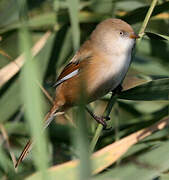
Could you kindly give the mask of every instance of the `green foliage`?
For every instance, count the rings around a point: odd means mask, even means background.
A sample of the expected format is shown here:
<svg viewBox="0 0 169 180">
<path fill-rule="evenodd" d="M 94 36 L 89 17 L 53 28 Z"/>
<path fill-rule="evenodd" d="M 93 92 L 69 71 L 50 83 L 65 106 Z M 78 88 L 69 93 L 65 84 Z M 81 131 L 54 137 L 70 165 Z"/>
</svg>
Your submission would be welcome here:
<svg viewBox="0 0 169 180">
<path fill-rule="evenodd" d="M 155 147 L 150 151 L 146 151 L 145 149 L 145 153 L 132 158 L 127 164 L 120 164 L 122 165 L 116 167 L 112 170 L 109 172 L 105 173 L 99 178 L 97 179 L 108 179 L 112 177 L 114 179 L 118 178 L 120 180 L 132 180 L 136 179 L 141 180 L 147 180 L 155 178 L 159 176 L 161 171 L 162 172 L 168 170 L 169 166 L 169 164 L 166 160 L 166 159 L 169 155 L 167 150 L 169 145 L 169 142 L 164 142 L 159 145 Z M 163 156 L 159 158 L 159 154 L 161 154 L 162 152 Z"/>
<path fill-rule="evenodd" d="M 164 78 L 162 79 L 154 80 L 141 85 L 133 88 L 126 91 L 122 92 L 119 98 L 131 100 L 140 100 L 144 101 L 161 100 L 168 100 L 169 84 L 169 80 L 168 78 Z"/>
<path fill-rule="evenodd" d="M 53 0 L 26 1 L 18 0 L 0 0 L 0 72 L 0 179 L 31 179 L 86 179 L 117 179 L 121 180 L 134 179 L 146 179 L 152 180 L 156 178 L 160 180 L 164 180 L 169 178 L 168 173 L 169 168 L 168 155 L 168 127 L 151 135 L 137 144 L 132 146 L 128 152 L 124 154 L 116 164 L 112 163 L 108 152 L 105 151 L 103 156 L 96 155 L 91 161 L 89 157 L 90 151 L 96 151 L 102 148 L 106 148 L 116 139 L 125 137 L 160 120 L 164 117 L 168 116 L 169 78 L 169 64 L 168 60 L 169 54 L 169 33 L 168 29 L 169 23 L 169 1 L 157 1 L 135 0 Z M 92 104 L 91 109 L 99 114 L 110 115 L 111 119 L 107 124 L 113 128 L 108 131 L 104 131 L 101 125 L 98 126 L 84 111 L 84 104 L 82 103 L 80 107 L 71 109 L 66 116 L 61 116 L 56 118 L 56 123 L 52 123 L 48 130 L 48 143 L 46 143 L 46 133 L 43 133 L 43 118 L 50 108 L 49 100 L 43 96 L 42 92 L 39 87 L 40 83 L 53 97 L 56 90 L 52 87 L 60 71 L 72 57 L 73 53 L 88 37 L 90 33 L 98 23 L 104 19 L 112 16 L 123 19 L 132 25 L 137 34 L 142 28 L 144 32 L 145 18 L 148 24 L 145 28 L 145 32 L 141 34 L 143 37 L 137 45 L 136 52 L 130 69 L 124 81 L 124 91 L 116 97 L 112 98 L 108 95 L 102 99 Z M 35 146 L 32 157 L 30 152 L 27 157 L 15 172 L 11 158 L 11 151 L 17 158 L 29 137 L 35 138 Z M 32 53 L 31 48 L 45 36 L 46 32 L 49 32 L 48 37 L 44 41 L 44 46 L 38 46 L 35 48 L 41 47 L 35 57 Z M 25 62 L 23 68 L 15 59 L 20 56 L 24 52 Z M 80 158 L 80 165 L 76 164 L 76 161 L 71 161 L 67 164 L 61 164 L 67 161 Z M 147 15 L 150 6 L 153 8 L 150 20 Z M 73 121 L 77 126 L 76 128 L 70 125 L 69 121 Z M 91 171 L 98 174 L 91 177 Z M 6 80 L 4 79 L 12 73 L 11 77 Z M 54 166 L 48 171 L 45 170 L 50 166 Z M 108 169 L 104 164 L 111 165 Z M 154 2 L 154 9 L 150 4 Z M 109 101 L 106 111 L 107 100 Z M 13 70 L 17 67 L 17 71 Z"/>
</svg>

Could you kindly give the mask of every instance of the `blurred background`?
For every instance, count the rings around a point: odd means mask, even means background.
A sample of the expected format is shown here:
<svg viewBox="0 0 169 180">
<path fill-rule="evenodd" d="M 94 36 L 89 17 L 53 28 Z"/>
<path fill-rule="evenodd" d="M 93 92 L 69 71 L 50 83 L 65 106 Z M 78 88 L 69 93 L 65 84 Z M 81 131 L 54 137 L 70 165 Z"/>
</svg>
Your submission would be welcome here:
<svg viewBox="0 0 169 180">
<path fill-rule="evenodd" d="M 31 103 L 36 105 L 41 104 L 41 117 L 47 113 L 51 106 L 50 100 L 42 91 L 39 100 L 33 97 L 34 90 L 29 89 L 29 84 L 32 79 L 36 80 L 36 75 L 39 76 L 37 86 L 41 85 L 48 94 L 53 98 L 56 90 L 52 87 L 56 80 L 59 73 L 89 35 L 98 23 L 107 18 L 113 17 L 120 18 L 131 24 L 137 34 L 138 33 L 145 18 L 148 9 L 152 1 L 150 0 L 45 0 L 27 0 L 22 2 L 18 0 L 0 0 L 0 148 L 0 179 L 23 179 L 29 175 L 33 174 L 37 169 L 33 162 L 31 152 L 20 166 L 17 173 L 14 171 L 11 154 L 15 162 L 15 156 L 18 157 L 24 146 L 32 133 L 30 129 L 31 125 L 25 119 L 25 107 L 30 107 L 30 111 L 27 114 L 31 111 Z M 95 151 L 100 149 L 138 130 L 148 126 L 168 115 L 169 69 L 169 0 L 158 0 L 154 10 L 146 28 L 146 33 L 141 41 L 137 44 L 134 58 L 129 71 L 123 83 L 124 92 L 117 100 L 110 114 L 111 120 L 107 122 L 112 129 L 108 131 L 103 131 L 95 148 Z M 48 166 L 56 165 L 78 157 L 74 143 L 72 132 L 76 127 L 78 119 L 74 112 L 75 107 L 63 115 L 57 117 L 55 122 L 51 124 L 47 131 L 48 136 L 47 155 L 46 159 Z M 116 176 L 120 175 L 122 171 L 121 167 L 125 164 L 129 163 L 132 157 L 139 157 L 159 146 L 167 142 L 169 137 L 168 128 L 165 128 L 137 144 L 130 150 L 120 162 L 104 171 L 110 171 L 115 168 L 119 170 Z M 92 103 L 89 107 L 98 115 L 102 115 L 110 98 L 110 93 L 96 102 Z M 87 141 L 90 142 L 96 130 L 97 125 L 93 119 L 86 114 L 86 133 Z M 36 67 L 35 71 L 30 71 L 22 70 L 23 58 L 21 54 L 28 49 L 26 61 L 30 58 L 35 61 Z M 165 174 L 161 169 L 159 173 L 149 177 L 162 180 L 169 179 L 167 168 L 169 168 L 169 161 L 166 165 Z M 29 50 L 34 47 L 32 59 Z M 32 115 L 32 118 L 36 124 L 36 116 Z M 144 169 L 140 176 L 144 180 Z M 164 154 L 164 151 L 159 152 L 159 157 Z M 28 89 L 23 94 L 24 86 Z M 147 86 L 141 85 L 148 82 Z M 128 179 L 134 179 L 131 175 Z M 28 85 L 26 80 L 29 76 Z M 28 6 L 23 6 L 25 2 Z M 130 90 L 136 86 L 138 88 Z M 150 162 L 154 161 L 150 158 Z"/>
</svg>

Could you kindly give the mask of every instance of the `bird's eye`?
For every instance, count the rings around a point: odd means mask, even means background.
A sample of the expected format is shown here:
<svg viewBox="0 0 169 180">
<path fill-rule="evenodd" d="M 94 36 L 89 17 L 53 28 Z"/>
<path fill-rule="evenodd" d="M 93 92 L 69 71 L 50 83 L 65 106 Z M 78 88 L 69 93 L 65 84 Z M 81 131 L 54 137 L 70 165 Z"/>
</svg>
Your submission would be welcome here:
<svg viewBox="0 0 169 180">
<path fill-rule="evenodd" d="M 120 35 L 123 36 L 124 34 L 124 32 L 122 31 L 120 31 Z"/>
</svg>

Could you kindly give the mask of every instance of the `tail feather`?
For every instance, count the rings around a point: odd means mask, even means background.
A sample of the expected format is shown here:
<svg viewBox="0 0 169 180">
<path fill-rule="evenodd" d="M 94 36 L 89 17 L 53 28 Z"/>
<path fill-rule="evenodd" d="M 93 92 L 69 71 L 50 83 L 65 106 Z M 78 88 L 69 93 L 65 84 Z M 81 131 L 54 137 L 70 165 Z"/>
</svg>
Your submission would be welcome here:
<svg viewBox="0 0 169 180">
<path fill-rule="evenodd" d="M 33 145 L 33 141 L 31 140 L 29 140 L 24 148 L 17 161 L 15 165 L 15 167 L 16 169 L 23 160 L 24 160 L 27 155 L 31 150 Z M 58 112 L 59 114 L 58 110 L 59 111 L 57 106 L 53 106 L 53 107 L 50 112 L 46 115 L 44 125 L 44 129 L 46 129 L 52 121 L 57 114 Z"/>
<path fill-rule="evenodd" d="M 15 166 L 15 168 L 17 168 L 19 164 L 23 161 L 31 149 L 32 147 L 32 142 L 33 141 L 29 140 L 23 150 L 19 157 L 19 158 L 16 163 Z"/>
</svg>

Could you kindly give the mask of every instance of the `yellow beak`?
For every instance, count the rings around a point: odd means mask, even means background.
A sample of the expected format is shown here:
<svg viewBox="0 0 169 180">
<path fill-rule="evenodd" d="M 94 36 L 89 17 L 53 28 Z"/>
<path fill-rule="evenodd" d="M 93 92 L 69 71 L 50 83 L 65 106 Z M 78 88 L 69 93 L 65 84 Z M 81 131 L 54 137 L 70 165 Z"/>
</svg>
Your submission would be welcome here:
<svg viewBox="0 0 169 180">
<path fill-rule="evenodd" d="M 134 33 L 131 33 L 129 37 L 132 39 L 136 39 L 141 38 L 139 36 Z"/>
</svg>

